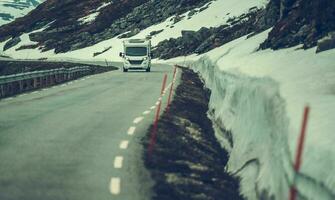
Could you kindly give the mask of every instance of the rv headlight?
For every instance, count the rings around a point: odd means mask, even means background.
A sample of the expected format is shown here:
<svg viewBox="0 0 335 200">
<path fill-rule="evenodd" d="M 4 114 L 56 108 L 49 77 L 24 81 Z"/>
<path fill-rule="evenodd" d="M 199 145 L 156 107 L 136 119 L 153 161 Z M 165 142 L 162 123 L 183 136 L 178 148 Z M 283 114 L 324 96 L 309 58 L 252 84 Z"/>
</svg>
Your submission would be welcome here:
<svg viewBox="0 0 335 200">
<path fill-rule="evenodd" d="M 125 58 L 125 63 L 130 64 L 130 59 L 129 58 Z"/>
<path fill-rule="evenodd" d="M 148 57 L 144 57 L 143 60 L 144 61 L 148 60 Z"/>
</svg>

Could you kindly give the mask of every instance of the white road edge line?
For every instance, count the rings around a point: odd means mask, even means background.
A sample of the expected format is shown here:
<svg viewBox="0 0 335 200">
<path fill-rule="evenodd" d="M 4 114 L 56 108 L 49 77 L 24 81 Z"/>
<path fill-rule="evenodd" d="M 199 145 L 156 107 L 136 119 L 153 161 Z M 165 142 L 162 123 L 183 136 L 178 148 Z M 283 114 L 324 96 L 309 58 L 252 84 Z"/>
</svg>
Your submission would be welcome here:
<svg viewBox="0 0 335 200">
<path fill-rule="evenodd" d="M 137 124 L 141 122 L 144 118 L 145 117 L 138 117 L 134 119 L 133 122 L 135 124 Z"/>
<path fill-rule="evenodd" d="M 133 135 L 135 133 L 136 127 L 133 126 L 129 128 L 127 132 L 129 136 L 130 135 Z"/>
<path fill-rule="evenodd" d="M 129 144 L 129 141 L 125 140 L 121 141 L 120 145 L 120 149 L 127 149 Z"/>
<path fill-rule="evenodd" d="M 110 189 L 109 187 L 111 194 L 115 195 L 119 195 L 121 190 L 121 179 L 116 177 L 112 177 L 110 183 Z"/>
</svg>

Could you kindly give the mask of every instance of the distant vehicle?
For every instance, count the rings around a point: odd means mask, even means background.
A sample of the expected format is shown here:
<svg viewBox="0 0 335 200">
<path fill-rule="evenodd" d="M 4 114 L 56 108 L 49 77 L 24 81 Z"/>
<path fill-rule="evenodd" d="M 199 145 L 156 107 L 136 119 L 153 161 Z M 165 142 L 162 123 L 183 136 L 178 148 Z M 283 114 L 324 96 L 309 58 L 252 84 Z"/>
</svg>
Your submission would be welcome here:
<svg viewBox="0 0 335 200">
<path fill-rule="evenodd" d="M 147 71 L 148 72 L 150 72 L 151 68 L 151 59 L 152 55 L 151 50 L 151 43 L 150 39 L 131 39 L 123 41 L 124 48 L 124 52 L 120 52 L 119 56 L 123 58 L 123 71 L 126 72 L 130 69 L 143 69 Z"/>
</svg>

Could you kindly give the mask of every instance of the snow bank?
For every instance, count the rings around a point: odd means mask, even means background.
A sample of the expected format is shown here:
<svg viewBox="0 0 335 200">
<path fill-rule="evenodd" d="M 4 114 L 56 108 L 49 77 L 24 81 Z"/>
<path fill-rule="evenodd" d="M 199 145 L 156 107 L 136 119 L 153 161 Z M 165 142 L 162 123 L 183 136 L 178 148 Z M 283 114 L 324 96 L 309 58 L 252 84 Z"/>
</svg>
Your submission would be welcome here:
<svg viewBox="0 0 335 200">
<path fill-rule="evenodd" d="M 302 50 L 297 47 L 276 51 L 268 50 L 256 51 L 260 43 L 266 39 L 269 30 L 250 38 L 243 37 L 209 52 L 203 57 L 193 55 L 189 58 L 194 61 L 187 64 L 201 73 L 208 87 L 212 90 L 210 107 L 213 119 L 216 123 L 218 137 L 222 143 L 230 152 L 230 159 L 228 165 L 228 170 L 241 176 L 242 193 L 250 199 L 273 196 L 277 199 L 287 199 L 289 186 L 294 182 L 294 175 L 292 165 L 294 159 L 298 136 L 301 124 L 303 109 L 306 104 L 310 105 L 311 109 L 301 173 L 296 175 L 296 183 L 301 195 L 310 199 L 335 199 L 335 174 L 333 170 L 335 166 L 335 150 L 333 146 L 335 125 L 335 61 L 335 50 L 327 51 L 319 54 L 315 54 L 316 49 Z M 231 135 L 222 135 L 221 128 L 231 131 Z M 168 62 L 181 62 L 183 58 L 176 58 Z"/>
</svg>

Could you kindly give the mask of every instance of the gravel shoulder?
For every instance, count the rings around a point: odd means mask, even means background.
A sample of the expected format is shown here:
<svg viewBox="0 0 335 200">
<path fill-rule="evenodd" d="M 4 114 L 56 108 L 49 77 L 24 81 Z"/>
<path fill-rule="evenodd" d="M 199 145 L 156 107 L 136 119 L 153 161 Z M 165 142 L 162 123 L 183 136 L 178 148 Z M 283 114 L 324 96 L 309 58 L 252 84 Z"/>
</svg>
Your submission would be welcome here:
<svg viewBox="0 0 335 200">
<path fill-rule="evenodd" d="M 239 182 L 237 178 L 233 177 L 224 170 L 228 160 L 228 154 L 220 145 L 215 137 L 212 123 L 207 116 L 208 106 L 210 91 L 205 89 L 203 84 L 197 74 L 187 69 L 183 69 L 180 85 L 177 87 L 173 101 L 171 105 L 169 114 L 165 110 L 158 123 L 158 133 L 156 143 L 152 153 L 150 157 L 146 149 L 144 152 L 145 166 L 150 172 L 155 184 L 153 187 L 153 200 L 178 199 L 191 199 L 212 200 L 216 199 L 235 200 L 243 199 L 239 193 Z M 150 140 L 151 131 L 153 127 L 151 126 L 148 131 L 147 135 L 143 142 L 145 150 Z"/>
</svg>

